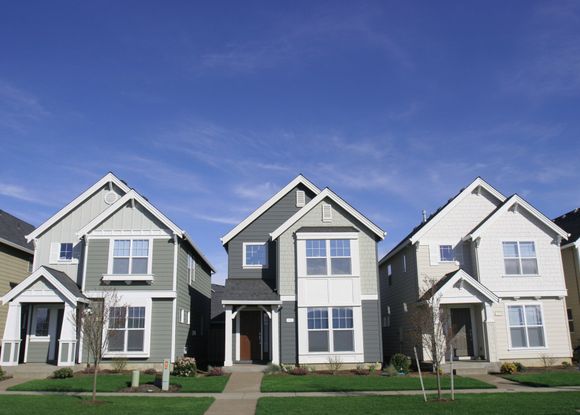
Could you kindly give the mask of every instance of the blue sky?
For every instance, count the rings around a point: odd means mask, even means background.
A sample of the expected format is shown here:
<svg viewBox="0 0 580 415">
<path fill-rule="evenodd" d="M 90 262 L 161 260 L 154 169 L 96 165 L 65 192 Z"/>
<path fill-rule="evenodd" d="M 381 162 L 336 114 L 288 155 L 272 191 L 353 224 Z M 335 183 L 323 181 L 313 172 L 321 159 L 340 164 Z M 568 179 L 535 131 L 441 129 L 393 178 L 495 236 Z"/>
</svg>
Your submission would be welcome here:
<svg viewBox="0 0 580 415">
<path fill-rule="evenodd" d="M 320 187 L 329 186 L 389 233 L 378 249 L 383 254 L 420 221 L 422 208 L 430 213 L 479 174 L 505 194 L 519 193 L 552 218 L 580 205 L 580 2 L 431 2 L 271 2 L 105 1 L 89 2 L 20 2 L 4 3 L 0 19 L 0 207 L 37 226 L 111 169 L 189 232 L 219 270 L 213 281 L 223 281 L 228 267 L 219 238 L 301 171 Z"/>
</svg>

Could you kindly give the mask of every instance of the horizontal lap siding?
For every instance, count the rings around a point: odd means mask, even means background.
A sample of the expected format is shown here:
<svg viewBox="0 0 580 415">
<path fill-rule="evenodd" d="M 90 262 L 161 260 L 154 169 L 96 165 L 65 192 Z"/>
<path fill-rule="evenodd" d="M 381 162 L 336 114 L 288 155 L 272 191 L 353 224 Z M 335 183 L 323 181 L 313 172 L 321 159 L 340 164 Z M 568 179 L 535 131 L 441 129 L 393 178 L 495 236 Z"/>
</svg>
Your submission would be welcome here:
<svg viewBox="0 0 580 415">
<path fill-rule="evenodd" d="M 297 364 L 297 329 L 296 302 L 283 302 L 280 312 L 280 358 L 282 363 L 289 364 Z M 293 322 L 288 322 L 287 319 L 293 319 Z"/>
<path fill-rule="evenodd" d="M 566 298 L 567 307 L 571 309 L 574 321 L 574 331 L 571 335 L 573 348 L 580 346 L 580 264 L 578 260 L 578 250 L 574 247 L 570 247 L 562 250 L 562 257 L 568 295 Z"/>
<path fill-rule="evenodd" d="M 164 359 L 171 359 L 171 353 L 172 321 L 173 304 L 173 300 L 169 299 L 153 299 L 152 304 L 151 340 L 150 347 L 150 357 L 147 361 L 154 362 L 163 362 Z"/>
<path fill-rule="evenodd" d="M 364 357 L 365 362 L 373 362 L 382 361 L 381 329 L 380 322 L 379 305 L 379 301 L 372 301 L 366 300 L 362 302 L 363 327 Z"/>
<path fill-rule="evenodd" d="M 103 274 L 107 273 L 108 269 L 109 243 L 109 239 L 92 239 L 88 241 L 88 249 L 86 269 L 86 275 L 85 290 L 93 290 L 102 289 L 101 280 Z"/>
<path fill-rule="evenodd" d="M 27 350 L 27 363 L 46 363 L 48 359 L 49 345 L 51 344 L 48 342 L 29 342 Z"/>
</svg>

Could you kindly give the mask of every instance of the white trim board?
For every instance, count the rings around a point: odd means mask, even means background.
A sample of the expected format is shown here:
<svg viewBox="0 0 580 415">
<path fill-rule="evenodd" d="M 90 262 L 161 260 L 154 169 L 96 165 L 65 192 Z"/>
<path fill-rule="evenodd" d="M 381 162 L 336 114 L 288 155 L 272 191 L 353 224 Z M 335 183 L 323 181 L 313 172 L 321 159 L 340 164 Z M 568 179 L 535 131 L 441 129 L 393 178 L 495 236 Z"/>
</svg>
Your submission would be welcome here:
<svg viewBox="0 0 580 415">
<path fill-rule="evenodd" d="M 275 204 L 299 184 L 303 185 L 317 195 L 320 193 L 320 189 L 307 179 L 301 174 L 299 175 L 263 204 L 229 232 L 221 238 L 222 245 L 225 245 L 250 224 Z"/>
<path fill-rule="evenodd" d="M 29 242 L 39 236 L 74 209 L 80 204 L 108 183 L 113 183 L 123 191 L 126 193 L 130 191 L 130 189 L 123 181 L 118 178 L 111 172 L 109 172 L 103 177 L 84 192 L 50 218 L 28 235 L 26 237 L 27 241 Z"/>
<path fill-rule="evenodd" d="M 382 240 L 387 235 L 384 231 L 364 216 L 354 208 L 328 188 L 326 188 L 321 192 L 304 207 L 297 212 L 270 234 L 272 241 L 276 239 L 290 227 L 325 199 L 327 198 L 331 200 L 364 225 Z"/>
</svg>

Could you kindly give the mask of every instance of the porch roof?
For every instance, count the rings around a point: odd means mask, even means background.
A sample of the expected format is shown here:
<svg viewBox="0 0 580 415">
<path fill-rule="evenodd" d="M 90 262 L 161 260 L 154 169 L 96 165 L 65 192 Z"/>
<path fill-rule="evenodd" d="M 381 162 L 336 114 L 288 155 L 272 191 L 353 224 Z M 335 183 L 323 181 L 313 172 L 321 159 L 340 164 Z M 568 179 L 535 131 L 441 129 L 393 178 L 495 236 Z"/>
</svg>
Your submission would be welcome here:
<svg viewBox="0 0 580 415">
<path fill-rule="evenodd" d="M 222 301 L 222 304 L 276 304 L 281 303 L 279 296 L 271 287 L 267 282 L 261 279 L 247 279 L 227 278 Z"/>
<path fill-rule="evenodd" d="M 422 302 L 431 299 L 434 295 L 438 295 L 444 299 L 446 291 L 447 291 L 454 287 L 459 286 L 459 290 L 463 290 L 463 284 L 466 283 L 478 293 L 489 301 L 495 303 L 499 302 L 499 297 L 486 287 L 462 269 L 448 273 L 435 284 L 432 290 L 429 290 L 422 295 L 419 301 Z M 457 303 L 460 303 L 461 299 L 459 297 Z"/>
</svg>

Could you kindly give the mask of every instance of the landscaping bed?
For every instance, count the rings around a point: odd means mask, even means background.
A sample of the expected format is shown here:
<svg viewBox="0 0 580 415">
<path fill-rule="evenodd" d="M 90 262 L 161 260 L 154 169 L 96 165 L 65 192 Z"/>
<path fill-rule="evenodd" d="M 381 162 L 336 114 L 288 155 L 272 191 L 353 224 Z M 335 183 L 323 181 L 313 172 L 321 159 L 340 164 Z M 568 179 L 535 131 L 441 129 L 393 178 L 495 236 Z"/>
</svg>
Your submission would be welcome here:
<svg viewBox="0 0 580 415">
<path fill-rule="evenodd" d="M 580 393 L 568 392 L 557 392 L 553 393 L 510 393 L 458 394 L 455 401 L 436 402 L 431 395 L 429 402 L 425 403 L 421 395 L 413 396 L 387 396 L 341 397 L 324 398 L 318 397 L 268 398 L 259 399 L 256 412 L 257 415 L 311 414 L 324 415 L 349 414 L 380 415 L 387 414 L 409 415 L 414 414 L 461 414 L 480 415 L 499 414 L 508 412 L 512 415 L 559 414 L 577 414 L 576 408 L 580 408 Z"/>
</svg>

